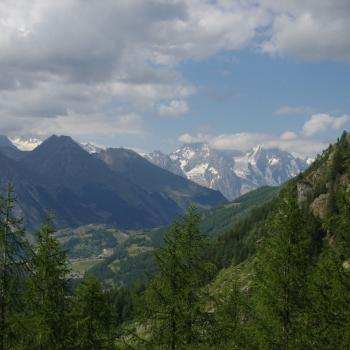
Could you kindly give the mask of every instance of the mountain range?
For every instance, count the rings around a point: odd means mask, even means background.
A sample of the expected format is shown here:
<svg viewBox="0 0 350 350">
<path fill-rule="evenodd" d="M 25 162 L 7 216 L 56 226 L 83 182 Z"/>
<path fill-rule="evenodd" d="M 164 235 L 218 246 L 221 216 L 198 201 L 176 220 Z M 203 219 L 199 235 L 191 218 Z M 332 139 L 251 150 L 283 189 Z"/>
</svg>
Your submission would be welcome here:
<svg viewBox="0 0 350 350">
<path fill-rule="evenodd" d="M 170 154 L 166 154 L 160 151 L 156 151 L 149 153 L 140 153 L 145 159 L 157 166 L 205 187 L 219 191 L 229 200 L 233 200 L 243 194 L 262 186 L 279 186 L 289 179 L 299 174 L 309 166 L 313 159 L 302 159 L 294 156 L 290 153 L 277 148 L 265 148 L 259 145 L 246 152 L 235 150 L 221 150 L 210 147 L 208 143 L 191 143 L 183 145 Z M 13 143 L 22 150 L 28 150 L 29 146 L 38 146 L 42 141 L 35 139 L 14 138 L 10 140 L 3 136 L 0 140 L 0 145 L 12 158 L 18 157 L 18 153 Z M 89 142 L 79 144 L 84 150 L 98 158 L 100 154 L 104 154 L 108 148 Z M 131 153 L 128 149 L 119 148 L 120 152 Z"/>
<path fill-rule="evenodd" d="M 245 153 L 239 151 L 219 150 L 211 147 L 206 143 L 192 143 L 184 145 L 170 154 L 165 154 L 160 151 L 155 151 L 151 153 L 144 155 L 147 160 L 173 173 L 184 177 L 206 187 L 220 191 L 227 199 L 232 200 L 250 191 L 265 185 L 272 186 L 279 186 L 290 178 L 294 177 L 307 168 L 310 163 L 306 160 L 300 159 L 285 151 L 275 148 L 268 149 L 258 146 Z"/>
<path fill-rule="evenodd" d="M 95 154 L 90 154 L 69 136 L 54 136 L 50 137 L 32 151 L 21 151 L 14 146 L 9 139 L 3 136 L 0 139 L 0 184 L 3 188 L 7 181 L 12 180 L 18 199 L 20 215 L 25 217 L 27 227 L 33 231 L 45 219 L 48 209 L 53 209 L 57 227 L 77 227 L 81 225 L 93 223 L 102 223 L 130 229 L 158 227 L 170 223 L 193 202 L 203 210 L 227 202 L 221 193 L 198 185 L 193 182 L 155 166 L 133 151 L 122 149 L 111 149 Z"/>
</svg>

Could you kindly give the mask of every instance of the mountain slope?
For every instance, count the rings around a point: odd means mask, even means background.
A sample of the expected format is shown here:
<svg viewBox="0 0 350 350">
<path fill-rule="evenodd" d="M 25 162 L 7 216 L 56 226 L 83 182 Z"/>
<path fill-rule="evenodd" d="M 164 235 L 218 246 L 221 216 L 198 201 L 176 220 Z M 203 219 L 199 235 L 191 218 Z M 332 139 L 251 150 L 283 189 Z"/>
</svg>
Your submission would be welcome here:
<svg viewBox="0 0 350 350">
<path fill-rule="evenodd" d="M 213 260 L 219 269 L 229 268 L 219 275 L 215 288 L 220 290 L 223 275 L 229 280 L 232 271 L 231 267 L 242 263 L 247 269 L 245 273 L 251 268 L 250 261 L 254 258 L 259 243 L 267 234 L 266 223 L 276 208 L 277 196 L 282 200 L 285 194 L 283 185 L 281 189 L 272 187 L 263 187 L 248 193 L 228 204 L 215 208 L 203 213 L 203 219 L 200 225 L 201 231 L 214 238 L 211 254 Z M 309 219 L 310 225 L 314 225 L 316 234 L 315 250 L 320 249 L 318 245 L 323 245 L 330 239 L 328 226 L 331 222 L 331 217 L 337 212 L 335 196 L 345 189 L 350 190 L 350 134 L 344 134 L 341 141 L 323 152 L 307 170 L 285 184 L 294 186 L 300 207 Z M 110 283 L 116 278 L 123 283 L 130 284 L 145 277 L 145 272 L 153 272 L 152 258 L 155 250 L 162 243 L 167 227 L 156 230 L 141 233 L 130 238 L 117 248 L 115 253 L 92 269 L 96 274 Z"/>
<path fill-rule="evenodd" d="M 0 135 L 0 153 L 1 153 L 12 159 L 18 160 L 19 159 L 23 156 L 24 152 L 20 151 L 11 141 L 9 138 L 3 135 Z"/>
<path fill-rule="evenodd" d="M 336 144 L 332 145 L 321 154 L 307 170 L 288 182 L 293 185 L 296 190 L 296 196 L 301 210 L 308 218 L 308 222 L 314 222 L 318 240 L 317 244 L 321 245 L 327 245 L 327 241 L 331 240 L 331 232 L 334 221 L 340 210 L 338 202 L 341 202 L 343 195 L 348 196 L 350 189 L 350 133 L 344 133 L 342 137 Z M 217 264 L 224 267 L 240 263 L 253 256 L 256 251 L 257 244 L 266 233 L 266 221 L 273 211 L 274 201 L 252 211 L 250 215 L 232 227 L 225 234 L 220 237 L 215 249 L 214 255 L 218 257 Z M 283 198 L 285 192 L 281 191 L 280 198 Z"/>
<path fill-rule="evenodd" d="M 98 262 L 87 271 L 94 273 L 102 282 L 111 285 L 131 285 L 137 282 L 145 281 L 148 274 L 151 274 L 154 270 L 153 260 L 155 251 L 163 242 L 164 237 L 169 227 L 165 227 L 160 229 L 129 233 L 129 237 L 121 244 L 115 245 L 113 254 L 107 257 L 102 261 Z M 265 187 L 253 191 L 239 198 L 233 202 L 215 208 L 204 212 L 200 226 L 201 231 L 214 240 L 218 236 L 228 232 L 236 223 L 245 218 L 258 207 L 268 202 L 278 195 L 279 189 L 274 187 Z M 70 245 L 72 253 L 76 250 L 75 245 Z M 70 239 L 74 241 L 74 233 Z"/>
<path fill-rule="evenodd" d="M 128 179 L 143 188 L 153 193 L 157 193 L 162 196 L 168 198 L 172 201 L 176 202 L 179 207 L 185 210 L 192 202 L 196 202 L 199 208 L 207 209 L 212 206 L 218 203 L 226 201 L 219 192 L 210 190 L 184 178 L 173 174 L 156 166 L 139 155 L 135 151 L 120 148 L 114 149 L 111 148 L 100 152 L 95 156 L 102 160 L 116 173 Z"/>
<path fill-rule="evenodd" d="M 6 136 L 2 135 L 0 135 L 0 145 L 1 149 L 3 147 L 16 148 L 10 140 Z"/>
<path fill-rule="evenodd" d="M 185 206 L 190 202 L 196 202 L 200 206 L 209 207 L 226 201 L 220 193 L 205 189 L 188 193 L 187 188 L 200 187 L 180 178 L 181 186 L 172 189 L 172 182 L 162 184 L 171 191 L 180 193 L 183 184 L 182 194 L 187 200 L 177 201 L 161 191 L 153 191 L 139 183 L 133 182 L 131 173 L 113 171 L 105 162 L 91 155 L 69 137 L 63 136 L 52 136 L 32 151 L 21 153 L 21 157 L 15 160 L 9 158 L 3 154 L 4 159 L 1 171 L 1 179 L 3 183 L 12 178 L 17 192 L 22 210 L 30 230 L 35 229 L 45 217 L 48 208 L 53 208 L 58 227 L 75 227 L 90 223 L 115 225 L 121 228 L 147 228 L 158 227 L 170 223 L 175 217 L 183 212 Z"/>
<path fill-rule="evenodd" d="M 186 144 L 174 152 L 169 155 L 162 154 L 159 150 L 144 156 L 149 160 L 155 164 L 174 173 L 179 174 L 189 179 L 206 187 L 218 190 L 231 200 L 241 195 L 261 186 L 278 186 L 307 168 L 308 164 L 303 160 L 296 158 L 289 153 L 278 149 L 265 149 L 261 147 L 257 147 L 246 153 L 235 151 L 219 150 L 211 148 L 208 144 L 202 143 L 196 143 L 192 144 Z"/>
</svg>

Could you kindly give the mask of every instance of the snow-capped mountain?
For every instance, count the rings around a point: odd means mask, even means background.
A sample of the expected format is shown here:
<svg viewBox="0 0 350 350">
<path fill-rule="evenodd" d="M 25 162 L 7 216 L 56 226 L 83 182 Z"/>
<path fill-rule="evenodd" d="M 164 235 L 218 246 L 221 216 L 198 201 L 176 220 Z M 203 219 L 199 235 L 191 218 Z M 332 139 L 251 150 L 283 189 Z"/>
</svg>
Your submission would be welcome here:
<svg viewBox="0 0 350 350">
<path fill-rule="evenodd" d="M 102 146 L 100 146 L 92 142 L 82 142 L 84 143 L 80 143 L 81 147 L 86 151 L 91 154 L 98 153 L 99 153 L 106 149 L 106 147 Z"/>
<path fill-rule="evenodd" d="M 40 145 L 43 141 L 37 138 L 30 138 L 18 137 L 9 138 L 14 146 L 15 145 L 19 150 L 26 151 L 30 151 L 34 149 Z"/>
<path fill-rule="evenodd" d="M 308 163 L 304 160 L 295 157 L 291 154 L 276 148 L 268 149 L 258 146 L 246 153 L 238 151 L 230 151 L 213 149 L 207 143 L 195 143 L 193 144 L 186 144 L 174 152 L 169 155 L 164 154 L 160 151 L 156 151 L 145 156 L 148 160 L 161 167 L 176 174 L 181 175 L 203 186 L 221 191 L 228 199 L 233 199 L 245 193 L 264 185 L 277 186 L 297 175 L 308 167 Z"/>
<path fill-rule="evenodd" d="M 9 142 L 20 150 L 23 151 L 30 151 L 34 149 L 43 143 L 43 140 L 36 138 L 35 138 L 13 137 L 9 138 L 3 136 L 3 138 L 6 138 Z M 107 148 L 106 147 L 98 145 L 92 142 L 84 142 L 80 143 L 81 147 L 89 153 L 91 154 L 98 153 L 99 153 Z M 0 146 L 3 146 L 1 142 L 1 137 L 0 140 Z"/>
</svg>

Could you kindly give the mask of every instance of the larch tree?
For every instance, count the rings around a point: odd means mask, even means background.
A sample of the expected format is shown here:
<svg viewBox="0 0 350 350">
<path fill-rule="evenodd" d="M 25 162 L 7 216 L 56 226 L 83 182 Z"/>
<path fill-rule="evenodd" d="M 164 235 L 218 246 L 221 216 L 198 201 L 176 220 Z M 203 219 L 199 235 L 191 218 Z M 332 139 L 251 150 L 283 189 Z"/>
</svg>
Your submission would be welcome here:
<svg viewBox="0 0 350 350">
<path fill-rule="evenodd" d="M 12 184 L 8 183 L 3 195 L 0 195 L 0 350 L 4 350 L 9 349 L 14 340 L 12 332 L 14 327 L 11 323 L 11 319 L 14 314 L 19 308 L 19 303 L 21 291 L 21 286 L 28 267 L 27 256 L 27 243 L 25 239 L 25 234 L 21 220 L 17 218 L 14 213 L 16 208 L 16 200 Z"/>
<path fill-rule="evenodd" d="M 261 349 L 277 349 L 286 350 L 303 349 L 305 329 L 303 329 L 304 323 L 304 314 L 307 304 L 307 277 L 311 256 L 312 236 L 308 229 L 308 225 L 298 205 L 294 186 L 289 184 L 280 199 L 277 207 L 270 219 L 268 226 L 269 233 L 260 244 L 255 264 L 255 281 L 253 288 L 256 311 L 257 335 Z"/>
<path fill-rule="evenodd" d="M 109 294 L 103 291 L 101 286 L 93 275 L 89 275 L 81 284 L 78 288 L 76 297 L 74 301 L 73 312 L 73 324 L 75 336 L 74 349 L 79 350 L 105 350 L 114 349 L 114 327 L 115 323 L 112 317 L 112 306 L 108 299 Z"/>
<path fill-rule="evenodd" d="M 156 253 L 156 264 L 159 271 L 152 281 L 146 293 L 146 314 L 149 318 L 149 325 L 151 336 L 150 349 L 169 349 L 196 348 L 205 341 L 206 329 L 209 325 L 210 317 L 204 301 L 205 286 L 212 276 L 214 269 L 206 254 L 208 245 L 207 239 L 200 232 L 198 226 L 201 216 L 197 213 L 195 207 L 190 207 L 186 215 L 172 226 L 165 239 L 163 247 Z"/>
<path fill-rule="evenodd" d="M 51 350 L 68 349 L 68 329 L 67 316 L 68 312 L 67 307 L 68 303 L 67 294 L 68 283 L 67 276 L 69 271 L 66 256 L 54 234 L 55 230 L 51 223 L 51 219 L 49 219 L 42 227 L 38 235 L 38 239 L 34 255 L 31 262 L 32 270 L 27 279 L 25 291 L 23 298 L 26 306 L 24 315 L 28 328 L 24 335 L 27 348 Z"/>
</svg>

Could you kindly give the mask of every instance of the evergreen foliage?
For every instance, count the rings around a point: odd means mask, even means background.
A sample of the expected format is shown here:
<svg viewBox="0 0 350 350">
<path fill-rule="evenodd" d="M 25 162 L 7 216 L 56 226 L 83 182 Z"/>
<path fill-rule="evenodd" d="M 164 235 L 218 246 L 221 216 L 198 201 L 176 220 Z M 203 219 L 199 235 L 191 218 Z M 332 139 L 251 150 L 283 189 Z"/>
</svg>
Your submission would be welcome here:
<svg viewBox="0 0 350 350">
<path fill-rule="evenodd" d="M 22 226 L 22 222 L 14 215 L 14 211 L 16 203 L 13 186 L 10 182 L 6 188 L 3 195 L 0 195 L 0 350 L 4 350 L 9 349 L 12 345 L 14 336 L 13 332 L 16 325 L 14 322 L 14 314 L 20 307 L 20 295 L 22 287 L 23 278 L 28 268 L 27 253 L 27 244 L 24 237 L 25 234 Z"/>
<path fill-rule="evenodd" d="M 214 271 L 214 267 L 205 255 L 209 244 L 206 239 L 200 232 L 198 228 L 200 216 L 194 207 L 190 207 L 186 216 L 172 227 L 165 239 L 164 245 L 156 255 L 158 273 L 152 281 L 146 294 L 146 314 L 149 321 L 151 338 L 149 342 L 150 349 L 178 349 L 194 347 L 206 342 L 206 328 L 210 322 L 210 315 L 207 309 L 205 294 L 205 286 L 209 281 Z"/>
<path fill-rule="evenodd" d="M 269 234 L 263 241 L 257 255 L 255 266 L 255 281 L 254 288 L 255 310 L 257 317 L 257 325 L 260 349 L 305 349 L 304 338 L 305 328 L 304 315 L 308 301 L 307 288 L 307 280 L 308 268 L 311 262 L 311 251 L 312 235 L 307 229 L 307 223 L 300 210 L 297 201 L 294 188 L 290 185 L 286 189 L 268 223 Z"/>
<path fill-rule="evenodd" d="M 113 349 L 114 340 L 113 339 L 113 332 L 112 332 L 115 320 L 112 317 L 112 313 L 111 304 L 107 293 L 102 290 L 101 286 L 93 276 L 89 275 L 85 281 L 78 287 L 72 314 L 73 318 L 74 331 L 74 349 L 81 350 L 89 350 L 94 349 L 102 350 Z"/>
<path fill-rule="evenodd" d="M 67 275 L 69 271 L 65 255 L 54 235 L 55 230 L 51 224 L 51 219 L 48 219 L 39 232 L 36 251 L 31 262 L 31 272 L 26 280 L 23 301 L 25 308 L 25 313 L 26 327 L 22 334 L 26 349 L 43 349 L 52 350 L 67 349 L 68 334 L 67 319 L 68 304 L 67 297 Z"/>
<path fill-rule="evenodd" d="M 26 241 L 20 220 L 14 215 L 16 203 L 12 186 L 8 185 L 4 194 L 0 195 L 0 350 L 91 350 L 147 349 L 252 350 L 350 350 L 350 148 L 349 135 L 344 133 L 338 143 L 329 147 L 309 171 L 285 185 L 276 200 L 254 209 L 214 242 L 210 242 L 201 231 L 200 216 L 194 207 L 190 207 L 186 215 L 172 225 L 155 257 L 156 272 L 148 284 L 131 288 L 105 289 L 92 274 L 79 283 L 76 290 L 69 288 L 69 270 L 66 255 L 55 237 L 55 231 L 50 219 L 41 227 L 37 241 L 32 246 Z M 210 227 L 221 227 L 210 213 Z M 220 217 L 227 219 L 227 212 Z M 223 269 L 217 275 L 217 267 Z"/>
</svg>

